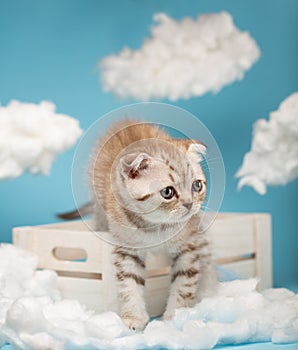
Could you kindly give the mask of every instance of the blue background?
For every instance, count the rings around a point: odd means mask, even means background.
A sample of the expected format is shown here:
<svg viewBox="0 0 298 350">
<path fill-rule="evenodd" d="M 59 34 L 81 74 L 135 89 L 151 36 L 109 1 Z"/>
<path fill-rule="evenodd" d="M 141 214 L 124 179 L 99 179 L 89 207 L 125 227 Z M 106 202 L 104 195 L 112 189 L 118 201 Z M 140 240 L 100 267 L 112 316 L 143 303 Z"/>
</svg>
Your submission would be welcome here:
<svg viewBox="0 0 298 350">
<path fill-rule="evenodd" d="M 243 156 L 250 148 L 253 122 L 262 117 L 268 118 L 270 112 L 278 108 L 279 103 L 298 88 L 298 0 L 215 0 L 211 1 L 187 0 L 182 1 L 168 0 L 74 1 L 56 0 L 30 1 L 0 0 L 0 100 L 4 106 L 12 99 L 37 103 L 43 100 L 52 100 L 57 106 L 58 111 L 78 118 L 83 129 L 87 129 L 90 124 L 104 114 L 131 101 L 120 101 L 102 91 L 99 81 L 97 62 L 108 54 L 119 52 L 124 46 L 139 48 L 144 38 L 148 36 L 153 14 L 162 11 L 177 19 L 187 16 L 196 17 L 199 13 L 226 11 L 231 13 L 238 28 L 249 31 L 261 49 L 262 55 L 260 59 L 245 76 L 244 80 L 226 87 L 216 95 L 208 94 L 202 97 L 179 101 L 175 104 L 197 115 L 209 129 L 217 141 L 225 162 L 227 181 L 222 211 L 237 212 L 268 212 L 272 214 L 273 226 L 273 244 L 274 286 L 292 287 L 298 284 L 298 249 L 297 180 L 284 187 L 269 188 L 266 196 L 260 196 L 250 188 L 245 188 L 240 192 L 236 191 L 237 181 L 233 176 L 242 163 Z M 70 180 L 71 163 L 75 148 L 58 157 L 49 177 L 26 175 L 16 179 L 0 182 L 0 241 L 7 242 L 11 241 L 11 230 L 12 226 L 41 224 L 55 221 L 55 213 L 74 208 Z"/>
</svg>

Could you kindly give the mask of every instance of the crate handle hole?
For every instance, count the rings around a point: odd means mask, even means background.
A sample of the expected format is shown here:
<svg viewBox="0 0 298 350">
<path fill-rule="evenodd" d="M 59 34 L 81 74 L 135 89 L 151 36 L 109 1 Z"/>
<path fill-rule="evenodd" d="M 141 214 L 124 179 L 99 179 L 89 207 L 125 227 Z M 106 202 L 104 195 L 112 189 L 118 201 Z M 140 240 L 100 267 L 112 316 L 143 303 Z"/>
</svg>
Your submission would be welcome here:
<svg viewBox="0 0 298 350">
<path fill-rule="evenodd" d="M 81 262 L 86 262 L 87 260 L 87 253 L 84 249 L 80 248 L 62 247 L 57 247 L 53 248 L 52 253 L 55 258 L 59 260 L 65 261 L 69 261 L 76 262 L 74 261 Z"/>
</svg>

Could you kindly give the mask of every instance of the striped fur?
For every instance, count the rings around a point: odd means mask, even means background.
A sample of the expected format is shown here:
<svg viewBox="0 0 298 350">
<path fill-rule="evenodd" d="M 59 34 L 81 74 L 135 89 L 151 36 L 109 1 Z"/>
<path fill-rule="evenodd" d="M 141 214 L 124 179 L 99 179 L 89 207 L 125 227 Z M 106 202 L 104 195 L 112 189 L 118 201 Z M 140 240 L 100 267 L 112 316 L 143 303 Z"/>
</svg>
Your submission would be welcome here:
<svg viewBox="0 0 298 350">
<path fill-rule="evenodd" d="M 105 220 L 114 239 L 118 244 L 113 253 L 113 258 L 118 286 L 120 314 L 125 323 L 131 328 L 139 330 L 144 328 L 149 319 L 144 299 L 144 289 L 146 277 L 145 268 L 146 252 L 150 249 L 153 253 L 162 251 L 172 257 L 172 281 L 167 305 L 164 315 L 167 319 L 172 317 L 176 308 L 194 305 L 199 299 L 203 284 L 213 276 L 209 247 L 203 232 L 199 232 L 200 210 L 206 195 L 206 177 L 199 163 L 202 156 L 196 153 L 205 147 L 198 141 L 173 139 L 162 130 L 149 124 L 126 120 L 113 126 L 95 149 L 90 175 L 95 204 L 99 208 L 105 212 Z M 169 199 L 162 197 L 160 190 L 169 187 L 174 189 L 173 196 Z M 169 236 L 173 237 L 159 246 L 145 249 L 129 248 L 140 246 L 155 246 L 159 237 L 162 241 Z M 201 181 L 202 188 L 199 193 L 193 190 L 192 185 L 195 180 Z M 94 215 L 97 223 L 101 222 L 95 209 Z M 101 230 L 99 225 L 95 228 Z M 207 279 L 205 273 L 209 274 Z"/>
</svg>

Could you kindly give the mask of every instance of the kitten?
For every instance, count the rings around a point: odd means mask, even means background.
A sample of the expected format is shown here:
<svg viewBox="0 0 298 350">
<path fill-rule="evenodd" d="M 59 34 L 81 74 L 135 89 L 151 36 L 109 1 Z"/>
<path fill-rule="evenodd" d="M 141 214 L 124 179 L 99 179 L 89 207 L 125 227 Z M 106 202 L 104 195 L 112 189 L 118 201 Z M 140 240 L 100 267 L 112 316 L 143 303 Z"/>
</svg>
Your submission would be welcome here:
<svg viewBox="0 0 298 350">
<path fill-rule="evenodd" d="M 145 273 L 145 260 L 148 250 L 154 253 L 162 252 L 169 255 L 172 259 L 171 283 L 169 296 L 163 318 L 168 319 L 173 317 L 175 310 L 180 307 L 190 307 L 200 300 L 200 295 L 206 281 L 214 278 L 214 271 L 209 250 L 208 242 L 203 231 L 199 229 L 200 223 L 200 210 L 206 196 L 206 178 L 200 163 L 207 148 L 198 141 L 173 139 L 162 129 L 147 123 L 126 120 L 115 124 L 96 146 L 90 173 L 92 192 L 95 204 L 93 209 L 97 230 L 108 229 L 112 237 L 117 243 L 113 251 L 113 262 L 115 266 L 118 289 L 120 315 L 127 326 L 138 331 L 144 328 L 149 319 L 144 299 Z"/>
<path fill-rule="evenodd" d="M 172 318 L 176 309 L 180 307 L 190 307 L 197 303 L 210 287 L 215 287 L 216 275 L 211 259 L 208 241 L 202 227 L 200 210 L 206 196 L 206 177 L 200 165 L 207 148 L 199 141 L 173 139 L 161 129 L 150 124 L 126 120 L 114 125 L 95 147 L 90 172 L 90 179 L 93 198 L 93 204 L 87 204 L 77 211 L 58 215 L 64 219 L 71 219 L 92 211 L 95 221 L 95 231 L 110 231 L 111 239 L 116 242 L 113 252 L 113 258 L 118 284 L 118 293 L 120 316 L 129 328 L 139 330 L 144 328 L 149 319 L 144 299 L 145 273 L 145 261 L 147 252 L 168 254 L 172 259 L 171 283 L 169 296 L 163 318 L 168 319 Z"/>
</svg>

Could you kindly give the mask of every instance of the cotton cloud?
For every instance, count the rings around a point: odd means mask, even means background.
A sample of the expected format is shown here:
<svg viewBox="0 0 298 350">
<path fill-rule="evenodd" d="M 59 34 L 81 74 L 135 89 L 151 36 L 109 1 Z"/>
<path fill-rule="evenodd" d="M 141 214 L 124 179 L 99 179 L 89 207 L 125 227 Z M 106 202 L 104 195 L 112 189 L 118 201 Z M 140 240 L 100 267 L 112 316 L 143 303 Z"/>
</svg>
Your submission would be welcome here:
<svg viewBox="0 0 298 350">
<path fill-rule="evenodd" d="M 37 350 L 52 349 L 59 350 L 73 348 L 78 349 L 117 349 L 126 350 L 152 348 L 179 349 L 210 349 L 217 345 L 272 341 L 278 343 L 298 342 L 298 295 L 286 289 L 269 289 L 260 293 L 256 291 L 257 280 L 253 279 L 221 283 L 213 296 L 204 299 L 192 308 L 182 308 L 177 310 L 174 319 L 170 321 L 152 320 L 142 332 L 136 333 L 128 329 L 116 313 L 108 312 L 97 314 L 87 309 L 76 300 L 63 299 L 56 288 L 57 276 L 52 270 L 36 270 L 38 261 L 35 255 L 10 245 L 2 244 L 0 250 L 0 346 L 8 342 L 21 349 L 29 348 Z"/>
<path fill-rule="evenodd" d="M 238 185 L 239 190 L 245 185 L 253 187 L 259 194 L 266 194 L 266 185 L 284 185 L 298 177 L 298 92 L 295 92 L 283 101 L 280 105 L 278 110 L 271 113 L 268 120 L 260 119 L 254 124 L 253 131 L 253 137 L 251 149 L 244 157 L 243 163 L 236 175 L 240 179 Z"/>
<path fill-rule="evenodd" d="M 195 96 L 200 96 L 208 92 L 217 92 L 225 86 L 243 78 L 245 72 L 258 60 L 260 53 L 258 46 L 248 32 L 243 32 L 235 27 L 231 15 L 225 11 L 220 13 L 202 15 L 195 19 L 184 17 L 181 21 L 177 21 L 162 13 L 153 16 L 156 23 L 151 29 L 151 36 L 144 40 L 142 47 L 136 51 L 125 47 L 118 55 L 109 55 L 100 62 L 101 78 L 104 90 L 113 93 L 121 98 L 130 98 L 138 100 L 145 100 L 167 98 L 173 102 L 181 98 L 185 99 Z"/>
<path fill-rule="evenodd" d="M 23 172 L 28 171 L 35 174 L 38 173 L 49 174 L 51 166 L 57 155 L 65 151 L 75 144 L 82 132 L 79 126 L 78 121 L 66 115 L 56 113 L 56 107 L 53 103 L 45 101 L 38 104 L 24 103 L 17 101 L 11 101 L 6 107 L 0 105 L 0 180 L 20 176 Z"/>
</svg>

